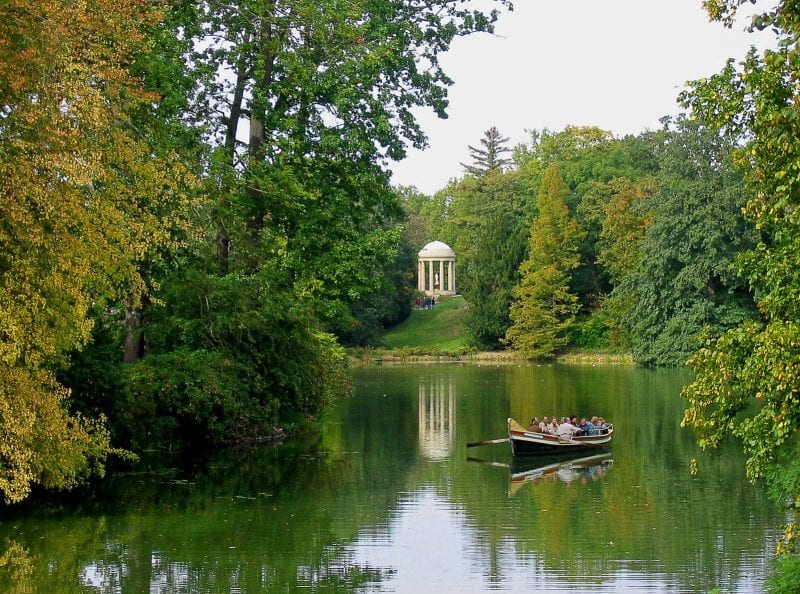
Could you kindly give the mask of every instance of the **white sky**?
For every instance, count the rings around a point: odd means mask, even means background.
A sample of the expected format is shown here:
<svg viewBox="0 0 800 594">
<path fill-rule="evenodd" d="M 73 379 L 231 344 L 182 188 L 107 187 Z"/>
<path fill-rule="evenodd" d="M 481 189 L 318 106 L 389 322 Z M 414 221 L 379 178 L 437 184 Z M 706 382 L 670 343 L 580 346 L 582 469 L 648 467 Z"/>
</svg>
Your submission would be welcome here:
<svg viewBox="0 0 800 594">
<path fill-rule="evenodd" d="M 742 58 L 751 44 L 766 45 L 771 35 L 746 33 L 744 21 L 731 29 L 709 22 L 699 0 L 516 0 L 513 12 L 502 14 L 494 36 L 478 35 L 455 40 L 451 50 L 442 60 L 446 72 L 456 82 L 449 90 L 449 118 L 442 121 L 429 111 L 417 112 L 429 140 L 429 149 L 422 151 L 410 149 L 406 160 L 392 165 L 393 185 L 413 185 L 429 195 L 445 186 L 449 179 L 462 176 L 461 162 L 469 162 L 468 145 L 477 146 L 485 130 L 494 125 L 514 145 L 529 140 L 526 130 L 547 128 L 555 132 L 569 125 L 594 125 L 622 136 L 660 128 L 659 117 L 681 111 L 675 100 L 686 81 L 708 76 L 720 71 L 728 57 Z"/>
</svg>

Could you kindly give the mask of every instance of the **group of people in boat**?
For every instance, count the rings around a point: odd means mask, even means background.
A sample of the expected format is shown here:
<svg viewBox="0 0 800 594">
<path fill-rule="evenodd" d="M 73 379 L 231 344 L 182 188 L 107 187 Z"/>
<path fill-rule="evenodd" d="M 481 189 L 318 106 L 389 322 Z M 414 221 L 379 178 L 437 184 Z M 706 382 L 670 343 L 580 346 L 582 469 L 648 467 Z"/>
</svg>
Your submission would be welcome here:
<svg viewBox="0 0 800 594">
<path fill-rule="evenodd" d="M 605 420 L 601 417 L 594 416 L 589 419 L 582 417 L 579 422 L 576 416 L 565 417 L 561 417 L 560 420 L 554 415 L 550 420 L 546 415 L 541 419 L 533 417 L 527 431 L 557 435 L 562 439 L 571 439 L 577 436 L 589 436 L 607 434 L 609 430 L 609 427 Z"/>
</svg>

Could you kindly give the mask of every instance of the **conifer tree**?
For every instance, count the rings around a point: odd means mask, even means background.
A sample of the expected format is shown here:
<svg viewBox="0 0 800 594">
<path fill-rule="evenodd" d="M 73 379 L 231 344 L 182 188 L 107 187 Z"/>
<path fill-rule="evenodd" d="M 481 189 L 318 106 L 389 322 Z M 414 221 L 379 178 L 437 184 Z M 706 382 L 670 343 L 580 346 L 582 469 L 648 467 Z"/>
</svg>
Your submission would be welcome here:
<svg viewBox="0 0 800 594">
<path fill-rule="evenodd" d="M 503 171 L 509 168 L 511 160 L 502 156 L 504 153 L 508 153 L 512 150 L 505 145 L 509 139 L 501 136 L 500 132 L 494 126 L 484 132 L 484 136 L 480 141 L 483 148 L 468 146 L 473 163 L 471 164 L 460 163 L 467 174 L 477 177 L 484 177 L 488 172 L 499 171 Z"/>
<path fill-rule="evenodd" d="M 573 323 L 578 306 L 577 297 L 569 288 L 571 274 L 579 265 L 579 243 L 584 233 L 570 214 L 567 206 L 568 190 L 563 182 L 557 165 L 552 165 L 543 173 L 541 188 L 537 198 L 538 216 L 534 219 L 530 232 L 529 255 L 521 267 L 521 280 L 512 290 L 513 301 L 510 313 L 512 324 L 506 334 L 505 342 L 529 358 L 545 358 L 551 356 L 568 342 L 567 332 Z"/>
</svg>

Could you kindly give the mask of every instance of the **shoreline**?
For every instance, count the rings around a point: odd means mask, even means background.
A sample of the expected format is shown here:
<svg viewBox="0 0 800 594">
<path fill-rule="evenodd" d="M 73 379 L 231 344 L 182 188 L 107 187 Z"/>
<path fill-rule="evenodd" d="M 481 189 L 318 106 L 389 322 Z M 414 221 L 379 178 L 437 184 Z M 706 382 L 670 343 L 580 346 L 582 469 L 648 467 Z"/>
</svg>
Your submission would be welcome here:
<svg viewBox="0 0 800 594">
<path fill-rule="evenodd" d="M 547 365 L 555 363 L 570 365 L 617 365 L 632 366 L 636 365 L 631 355 L 627 353 L 596 353 L 586 352 L 564 353 L 547 360 L 530 360 L 515 351 L 483 351 L 459 354 L 408 352 L 400 350 L 366 349 L 362 350 L 352 349 L 347 352 L 352 366 L 363 366 L 387 364 L 432 363 L 472 363 L 480 365 L 508 365 L 512 364 L 521 365 Z"/>
</svg>

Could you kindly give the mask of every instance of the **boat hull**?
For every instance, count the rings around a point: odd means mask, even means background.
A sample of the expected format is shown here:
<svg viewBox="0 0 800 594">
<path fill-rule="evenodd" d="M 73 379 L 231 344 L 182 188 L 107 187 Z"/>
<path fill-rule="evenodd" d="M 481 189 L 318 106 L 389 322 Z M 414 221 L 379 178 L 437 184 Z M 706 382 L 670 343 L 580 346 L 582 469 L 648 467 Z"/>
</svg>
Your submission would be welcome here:
<svg viewBox="0 0 800 594">
<path fill-rule="evenodd" d="M 613 426 L 606 433 L 597 435 L 575 437 L 569 440 L 564 440 L 555 435 L 526 431 L 512 419 L 508 419 L 508 432 L 513 454 L 518 455 L 553 454 L 595 450 L 603 448 L 611 441 L 613 434 Z"/>
</svg>

